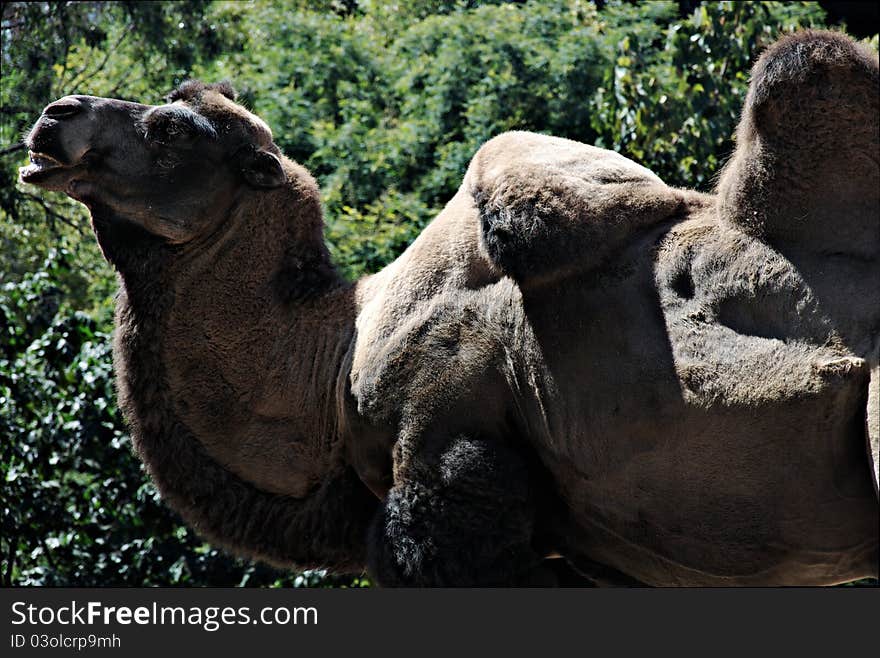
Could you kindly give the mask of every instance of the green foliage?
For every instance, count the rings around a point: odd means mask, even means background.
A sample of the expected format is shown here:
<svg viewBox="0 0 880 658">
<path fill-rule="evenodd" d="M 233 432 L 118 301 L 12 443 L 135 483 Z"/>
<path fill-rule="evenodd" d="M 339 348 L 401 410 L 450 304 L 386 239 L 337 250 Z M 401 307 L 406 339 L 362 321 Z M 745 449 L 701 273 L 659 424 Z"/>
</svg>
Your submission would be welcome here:
<svg viewBox="0 0 880 658">
<path fill-rule="evenodd" d="M 327 226 L 326 235 L 334 261 L 340 266 L 344 274 L 353 279 L 369 272 L 377 271 L 387 263 L 389 254 L 400 254 L 418 235 L 424 222 L 424 218 L 430 214 L 430 209 L 413 194 L 402 194 L 392 188 L 388 190 L 377 200 L 365 205 L 361 210 L 345 205 L 341 206 L 333 221 Z"/>
<path fill-rule="evenodd" d="M 670 184 L 708 189 L 732 147 L 731 139 L 755 54 L 785 30 L 825 24 L 818 3 L 752 2 L 644 3 L 561 0 L 521 3 L 434 0 L 400 3 L 366 0 L 194 2 L 3 3 L 0 91 L 0 439 L 2 583 L 8 584 L 87 585 L 365 585 L 363 578 L 330 578 L 320 572 L 286 574 L 233 558 L 204 543 L 162 504 L 135 457 L 114 400 L 110 354 L 113 275 L 93 241 L 84 209 L 60 195 L 41 193 L 16 183 L 17 167 L 27 162 L 21 138 L 46 103 L 71 92 L 155 102 L 186 77 L 232 80 L 243 101 L 271 125 L 279 147 L 315 173 L 323 190 L 329 247 L 342 271 L 351 278 L 377 270 L 400 254 L 457 189 L 470 158 L 482 142 L 504 130 L 521 129 L 554 134 L 614 149 L 648 166 Z M 697 6 L 682 16 L 679 5 Z"/>
</svg>

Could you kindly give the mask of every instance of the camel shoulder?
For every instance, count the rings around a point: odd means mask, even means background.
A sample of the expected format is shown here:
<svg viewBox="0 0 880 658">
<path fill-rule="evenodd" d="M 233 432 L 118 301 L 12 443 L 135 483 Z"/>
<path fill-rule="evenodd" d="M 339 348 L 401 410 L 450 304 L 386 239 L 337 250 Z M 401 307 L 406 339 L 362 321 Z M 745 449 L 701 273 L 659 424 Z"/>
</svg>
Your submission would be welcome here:
<svg viewBox="0 0 880 658">
<path fill-rule="evenodd" d="M 472 160 L 465 179 L 465 185 L 479 213 L 481 247 L 492 262 L 515 279 L 526 282 L 547 278 L 572 269 L 587 269 L 598 264 L 637 230 L 672 217 L 684 204 L 683 193 L 668 186 L 650 170 L 615 152 L 561 138 L 525 132 L 508 132 L 483 144 Z"/>
</svg>

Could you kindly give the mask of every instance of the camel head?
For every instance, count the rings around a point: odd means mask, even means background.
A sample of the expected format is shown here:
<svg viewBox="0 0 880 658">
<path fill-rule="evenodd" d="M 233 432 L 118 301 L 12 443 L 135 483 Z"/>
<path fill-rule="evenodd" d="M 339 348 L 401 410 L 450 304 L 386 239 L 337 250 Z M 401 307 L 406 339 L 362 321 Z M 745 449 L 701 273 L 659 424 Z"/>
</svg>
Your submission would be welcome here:
<svg viewBox="0 0 880 658">
<path fill-rule="evenodd" d="M 207 85 L 191 80 L 167 96 L 168 103 L 155 106 L 120 100 L 81 95 L 66 96 L 48 105 L 25 140 L 32 164 L 19 170 L 21 181 L 64 193 L 90 207 L 94 220 L 134 224 L 162 242 L 181 245 L 215 231 L 217 224 L 244 193 L 272 190 L 288 181 L 281 154 L 264 122 L 234 102 L 235 93 L 227 83 Z M 121 246 L 103 242 L 102 247 L 110 261 Z"/>
</svg>

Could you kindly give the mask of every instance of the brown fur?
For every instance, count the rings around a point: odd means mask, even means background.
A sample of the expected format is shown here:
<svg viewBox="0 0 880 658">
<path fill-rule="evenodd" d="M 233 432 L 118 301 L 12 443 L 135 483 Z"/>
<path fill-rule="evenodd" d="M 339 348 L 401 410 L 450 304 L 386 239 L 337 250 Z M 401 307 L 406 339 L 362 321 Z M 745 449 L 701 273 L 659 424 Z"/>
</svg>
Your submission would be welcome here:
<svg viewBox="0 0 880 658">
<path fill-rule="evenodd" d="M 753 67 L 751 84 L 737 133 L 738 149 L 719 180 L 720 216 L 754 235 L 774 243 L 814 252 L 847 254 L 875 259 L 880 251 L 880 231 L 871 211 L 877 207 L 880 183 L 877 171 L 878 133 L 878 85 L 877 54 L 839 33 L 806 31 L 786 37 L 767 50 Z"/>
<path fill-rule="evenodd" d="M 703 585 L 828 584 L 878 573 L 878 514 L 865 451 L 865 411 L 880 326 L 878 248 L 876 60 L 840 34 L 804 33 L 779 41 L 756 65 L 734 157 L 722 176 L 717 197 L 668 188 L 654 174 L 616 154 L 555 138 L 511 132 L 487 143 L 476 155 L 457 195 L 397 261 L 352 286 L 337 278 L 323 243 L 317 186 L 307 172 L 279 154 L 266 125 L 232 101 L 229 87 L 188 83 L 159 108 L 89 97 L 69 97 L 49 106 L 28 139 L 31 150 L 49 154 L 60 166 L 38 162 L 21 173 L 24 180 L 65 191 L 89 205 L 100 244 L 121 275 L 115 351 L 119 395 L 138 450 L 165 499 L 208 537 L 247 555 L 298 566 L 368 567 L 379 583 L 391 585 L 548 584 L 554 578 L 541 559 L 559 553 L 596 582 Z"/>
</svg>

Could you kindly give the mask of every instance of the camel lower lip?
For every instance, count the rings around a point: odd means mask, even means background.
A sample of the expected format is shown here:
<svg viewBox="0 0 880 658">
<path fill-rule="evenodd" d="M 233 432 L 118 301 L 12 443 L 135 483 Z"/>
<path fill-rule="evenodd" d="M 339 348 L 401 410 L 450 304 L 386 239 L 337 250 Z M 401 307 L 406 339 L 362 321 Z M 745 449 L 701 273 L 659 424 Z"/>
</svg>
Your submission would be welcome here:
<svg viewBox="0 0 880 658">
<path fill-rule="evenodd" d="M 32 183 L 42 181 L 46 176 L 58 170 L 66 167 L 54 157 L 44 153 L 29 151 L 29 157 L 32 163 L 25 167 L 21 167 L 19 170 L 20 179 L 24 182 Z"/>
<path fill-rule="evenodd" d="M 25 167 L 21 167 L 19 170 L 20 179 L 24 182 L 37 182 L 44 179 L 49 175 L 63 168 L 61 165 L 47 166 L 42 166 L 38 164 L 32 164 Z"/>
</svg>

